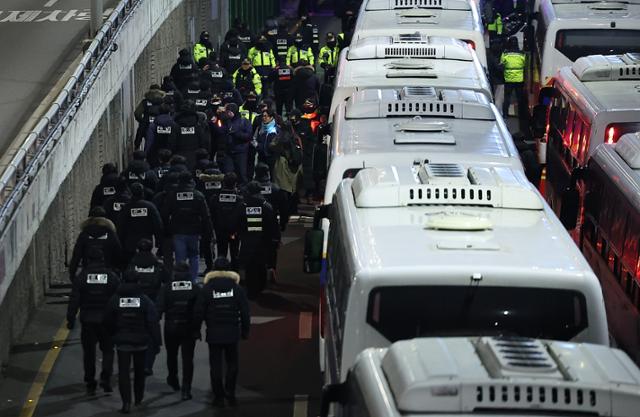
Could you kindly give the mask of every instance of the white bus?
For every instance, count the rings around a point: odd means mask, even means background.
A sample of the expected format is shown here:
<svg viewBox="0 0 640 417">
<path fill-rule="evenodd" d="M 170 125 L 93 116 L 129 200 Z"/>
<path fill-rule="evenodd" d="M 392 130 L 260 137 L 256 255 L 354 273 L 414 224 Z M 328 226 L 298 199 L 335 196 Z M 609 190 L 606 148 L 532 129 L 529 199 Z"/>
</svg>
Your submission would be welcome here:
<svg viewBox="0 0 640 417">
<path fill-rule="evenodd" d="M 600 279 L 605 301 L 610 332 L 619 347 L 627 352 L 636 362 L 640 362 L 640 209 L 640 133 L 625 134 L 616 144 L 603 144 L 598 147 L 590 159 L 584 177 L 585 198 L 583 207 L 579 207 L 578 212 L 582 212 L 581 226 L 583 235 L 580 244 L 585 256 Z"/>
<path fill-rule="evenodd" d="M 364 0 L 357 19 L 352 39 L 354 41 L 364 37 L 397 35 L 405 33 L 413 33 L 418 32 L 430 36 L 441 36 L 459 39 L 469 43 L 476 50 L 482 66 L 487 67 L 487 61 L 484 40 L 483 27 L 477 3 L 473 1 L 463 0 Z"/>
<path fill-rule="evenodd" d="M 408 86 L 421 86 L 426 84 L 436 87 L 465 89 L 478 91 L 486 95 L 488 99 L 492 99 L 491 87 L 486 75 L 486 71 L 479 62 L 476 53 L 465 43 L 454 38 L 434 37 L 414 33 L 391 36 L 379 36 L 359 39 L 341 52 L 336 77 L 330 113 L 330 118 L 339 104 L 350 97 L 352 93 L 361 89 Z"/>
<path fill-rule="evenodd" d="M 352 179 L 346 179 L 340 184 L 328 211 L 330 220 L 328 243 L 327 284 L 323 301 L 321 367 L 328 382 L 343 381 L 357 354 L 367 347 L 384 347 L 396 341 L 426 336 L 459 336 L 492 335 L 547 338 L 555 340 L 609 344 L 606 316 L 601 289 L 597 279 L 563 227 L 521 170 L 511 168 L 451 161 L 451 162 L 363 169 Z"/>
<path fill-rule="evenodd" d="M 534 21 L 535 37 L 530 84 L 531 97 L 535 99 L 540 86 L 545 86 L 561 67 L 569 66 L 580 57 L 591 55 L 621 54 L 627 52 L 640 52 L 640 0 L 595 1 L 591 0 L 540 0 L 536 21 Z"/>
<path fill-rule="evenodd" d="M 568 229 L 575 229 L 578 218 L 571 219 L 562 215 L 563 206 L 562 195 L 564 191 L 575 186 L 580 195 L 584 192 L 578 174 L 585 166 L 598 145 L 605 143 L 615 143 L 624 133 L 640 131 L 640 54 L 625 54 L 606 56 L 598 55 L 579 58 L 572 66 L 562 68 L 553 79 L 552 87 L 544 93 L 551 97 L 547 120 L 546 149 L 547 176 L 545 187 L 545 195 L 551 206 L 562 219 Z"/>
<path fill-rule="evenodd" d="M 482 337 L 478 338 L 437 338 L 433 337 L 396 342 L 388 348 L 380 349 L 372 348 L 364 350 L 357 358 L 344 383 L 324 386 L 320 417 L 327 417 L 330 405 L 336 405 L 337 415 L 344 417 L 472 417 L 476 416 L 493 417 L 575 417 L 579 416 L 620 417 L 637 417 L 640 406 L 640 371 L 626 355 L 619 350 L 592 344 L 578 344 L 535 339 Z"/>
</svg>

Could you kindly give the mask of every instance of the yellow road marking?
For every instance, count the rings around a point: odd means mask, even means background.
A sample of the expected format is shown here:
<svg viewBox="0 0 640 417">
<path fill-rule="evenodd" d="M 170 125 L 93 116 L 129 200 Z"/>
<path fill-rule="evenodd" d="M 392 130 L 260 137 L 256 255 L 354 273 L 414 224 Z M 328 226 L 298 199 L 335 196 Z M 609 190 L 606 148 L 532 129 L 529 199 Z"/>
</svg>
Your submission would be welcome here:
<svg viewBox="0 0 640 417">
<path fill-rule="evenodd" d="M 31 387 L 24 405 L 20 413 L 20 417 L 32 417 L 34 413 L 47 381 L 52 369 L 69 334 L 69 331 L 66 327 L 66 321 L 64 321 L 54 336 L 53 342 L 42 363 Z"/>
</svg>

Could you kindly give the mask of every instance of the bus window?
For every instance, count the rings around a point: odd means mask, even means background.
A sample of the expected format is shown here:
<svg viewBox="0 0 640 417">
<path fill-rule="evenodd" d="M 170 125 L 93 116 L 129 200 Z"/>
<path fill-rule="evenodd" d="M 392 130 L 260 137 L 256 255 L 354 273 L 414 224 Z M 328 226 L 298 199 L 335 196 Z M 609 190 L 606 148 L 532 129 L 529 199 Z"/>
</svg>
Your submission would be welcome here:
<svg viewBox="0 0 640 417">
<path fill-rule="evenodd" d="M 590 143 L 591 125 L 585 121 L 582 131 L 582 135 L 580 141 L 579 148 L 577 152 L 577 158 L 583 166 L 586 162 Z"/>
<path fill-rule="evenodd" d="M 631 274 L 640 279 L 640 271 L 638 269 L 640 226 L 640 213 L 636 212 L 634 214 L 630 215 L 627 224 L 627 235 L 624 243 L 622 260 L 625 266 L 631 273 Z"/>
<path fill-rule="evenodd" d="M 582 136 L 583 130 L 583 126 L 584 124 L 581 118 L 576 114 L 574 121 L 572 136 L 571 147 L 571 152 L 576 158 L 579 150 L 580 141 Z"/>
<path fill-rule="evenodd" d="M 609 235 L 609 244 L 613 247 L 617 254 L 621 254 L 624 243 L 627 230 L 626 226 L 628 213 L 630 208 L 625 198 L 615 189 L 610 195 L 611 200 L 606 200 L 610 209 L 610 215 L 611 225 Z"/>
<path fill-rule="evenodd" d="M 637 39 L 640 39 L 640 30 L 606 29 L 568 29 L 564 30 L 559 30 L 556 35 L 555 48 L 573 62 L 580 57 L 591 55 L 600 55 L 623 54 L 629 52 L 640 52 L 640 44 Z"/>
<path fill-rule="evenodd" d="M 545 338 L 569 341 L 587 327 L 586 304 L 584 295 L 576 291 L 562 289 L 480 286 L 413 286 L 377 287 L 370 292 L 366 322 L 391 342 L 418 337 L 490 335 L 504 335 Z M 538 303 L 543 298 L 545 303 Z"/>
<path fill-rule="evenodd" d="M 616 143 L 621 136 L 628 133 L 636 132 L 640 130 L 640 122 L 629 122 L 627 123 L 616 123 L 610 124 L 606 127 L 604 135 L 604 142 L 610 144 Z"/>
<path fill-rule="evenodd" d="M 563 141 L 563 145 L 566 149 L 570 147 L 573 134 L 573 123 L 575 115 L 575 111 L 572 106 L 569 106 L 569 109 L 566 121 L 566 127 L 564 130 Z"/>
</svg>

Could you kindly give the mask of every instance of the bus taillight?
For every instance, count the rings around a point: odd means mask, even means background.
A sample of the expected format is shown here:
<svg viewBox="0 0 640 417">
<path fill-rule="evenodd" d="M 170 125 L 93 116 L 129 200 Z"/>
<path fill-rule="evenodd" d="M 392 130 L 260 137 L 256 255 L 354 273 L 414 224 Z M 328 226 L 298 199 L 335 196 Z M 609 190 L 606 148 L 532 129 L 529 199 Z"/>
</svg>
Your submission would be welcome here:
<svg viewBox="0 0 640 417">
<path fill-rule="evenodd" d="M 474 41 L 470 40 L 465 40 L 465 42 L 471 46 L 474 50 L 476 49 L 476 45 Z"/>
</svg>

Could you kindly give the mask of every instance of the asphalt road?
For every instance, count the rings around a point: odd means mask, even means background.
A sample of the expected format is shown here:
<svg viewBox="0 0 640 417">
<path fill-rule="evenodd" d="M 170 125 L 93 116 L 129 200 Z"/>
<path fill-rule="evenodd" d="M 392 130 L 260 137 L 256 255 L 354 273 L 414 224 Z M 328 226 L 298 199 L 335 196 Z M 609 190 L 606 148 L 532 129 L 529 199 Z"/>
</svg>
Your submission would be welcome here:
<svg viewBox="0 0 640 417">
<path fill-rule="evenodd" d="M 1 0 L 0 5 L 0 55 L 2 59 L 0 66 L 0 155 L 3 155 L 28 118 L 46 96 L 67 67 L 80 52 L 82 39 L 89 34 L 90 0 Z M 105 7 L 112 7 L 116 0 L 105 1 Z"/>
<path fill-rule="evenodd" d="M 208 371 L 208 353 L 206 343 L 199 342 L 196 348 L 195 373 L 193 388 L 193 400 L 182 402 L 179 396 L 165 382 L 167 376 L 164 348 L 156 359 L 153 376 L 147 378 L 146 393 L 143 406 L 131 412 L 137 416 L 211 416 L 213 411 L 215 416 L 296 417 L 317 416 L 319 409 L 321 378 L 318 365 L 317 315 L 319 280 L 318 275 L 304 275 L 301 271 L 304 232 L 311 226 L 311 219 L 294 222 L 288 227 L 279 253 L 278 282 L 270 285 L 266 292 L 251 304 L 252 325 L 249 340 L 240 343 L 240 371 L 237 392 L 239 406 L 213 410 Z M 83 376 L 79 325 L 69 335 L 52 369 L 33 414 L 37 417 L 82 417 L 114 415 L 122 405 L 117 389 L 117 375 L 113 376 L 114 394 L 105 394 L 99 388 L 97 396 L 86 397 Z M 20 416 L 24 406 L 29 403 L 23 393 L 33 379 L 27 368 L 33 365 L 50 346 L 46 344 L 26 343 L 15 347 L 11 362 L 5 372 L 7 379 L 0 381 L 0 417 Z M 66 307 L 65 298 L 57 300 L 58 320 L 47 320 L 44 326 L 50 328 L 62 325 L 62 313 Z"/>
</svg>

